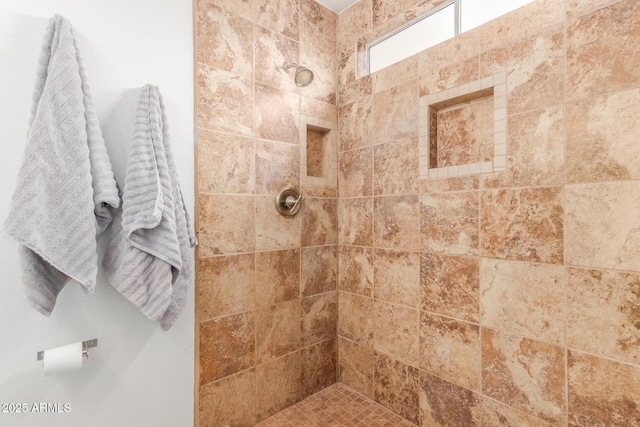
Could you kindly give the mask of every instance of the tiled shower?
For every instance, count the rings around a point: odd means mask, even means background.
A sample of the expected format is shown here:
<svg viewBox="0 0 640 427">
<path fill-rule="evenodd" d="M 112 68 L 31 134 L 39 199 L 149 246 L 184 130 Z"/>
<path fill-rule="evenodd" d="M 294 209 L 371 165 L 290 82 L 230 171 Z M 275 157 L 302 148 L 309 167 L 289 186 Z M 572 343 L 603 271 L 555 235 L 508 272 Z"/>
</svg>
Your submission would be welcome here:
<svg viewBox="0 0 640 427">
<path fill-rule="evenodd" d="M 440 4 L 441 0 L 361 0 L 338 16 L 312 0 L 197 0 L 196 5 L 197 196 L 198 264 L 196 291 L 198 425 L 203 426 L 250 426 L 338 381 L 414 423 L 425 426 L 461 426 L 640 425 L 640 167 L 640 3 L 634 0 L 539 0 L 371 75 L 362 75 L 362 46 Z M 496 75 L 506 75 L 506 169 L 437 179 L 420 172 L 421 99 Z M 338 179 L 306 180 L 307 162 L 299 137 L 312 122 L 334 124 Z M 274 195 L 286 185 L 301 189 L 303 208 L 293 219 L 279 216 L 274 207 Z M 316 80 L 302 89 L 279 67 L 286 60 L 314 69 Z M 457 117 L 466 136 L 455 141 L 459 153 L 476 146 L 472 110 Z"/>
</svg>

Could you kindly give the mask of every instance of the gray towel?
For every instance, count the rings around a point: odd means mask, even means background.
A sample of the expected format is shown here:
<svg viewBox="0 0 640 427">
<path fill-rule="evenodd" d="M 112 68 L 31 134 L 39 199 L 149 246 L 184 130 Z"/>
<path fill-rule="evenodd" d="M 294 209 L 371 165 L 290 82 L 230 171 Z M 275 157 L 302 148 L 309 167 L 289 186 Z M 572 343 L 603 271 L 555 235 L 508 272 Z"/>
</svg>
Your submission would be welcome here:
<svg viewBox="0 0 640 427">
<path fill-rule="evenodd" d="M 123 192 L 122 212 L 116 216 L 103 262 L 103 267 L 112 286 L 137 307 L 151 320 L 159 321 L 164 331 L 172 326 L 184 307 L 188 290 L 194 281 L 192 249 L 197 243 L 183 200 L 175 164 L 172 155 L 164 104 L 157 87 L 147 84 L 142 90 L 138 106 L 133 141 L 130 148 Z"/>
<path fill-rule="evenodd" d="M 26 147 L 9 215 L 4 225 L 5 232 L 21 244 L 22 279 L 27 297 L 32 306 L 42 314 L 49 315 L 55 306 L 57 296 L 70 278 L 76 280 L 90 296 L 96 286 L 97 254 L 96 236 L 106 229 L 112 218 L 107 206 L 118 207 L 120 203 L 116 184 L 78 51 L 73 30 L 68 20 L 56 14 L 50 21 L 44 39 L 40 58 Z"/>
</svg>

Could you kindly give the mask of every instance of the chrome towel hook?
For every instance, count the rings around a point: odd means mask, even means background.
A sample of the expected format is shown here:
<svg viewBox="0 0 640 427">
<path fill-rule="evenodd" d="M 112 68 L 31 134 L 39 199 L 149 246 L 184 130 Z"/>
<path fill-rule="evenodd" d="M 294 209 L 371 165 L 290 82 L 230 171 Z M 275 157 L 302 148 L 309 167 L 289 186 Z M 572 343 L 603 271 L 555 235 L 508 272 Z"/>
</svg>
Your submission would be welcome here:
<svg viewBox="0 0 640 427">
<path fill-rule="evenodd" d="M 286 187 L 279 192 L 276 196 L 275 202 L 277 211 L 282 215 L 286 217 L 293 216 L 297 214 L 300 208 L 301 195 L 295 188 L 291 187 Z"/>
</svg>

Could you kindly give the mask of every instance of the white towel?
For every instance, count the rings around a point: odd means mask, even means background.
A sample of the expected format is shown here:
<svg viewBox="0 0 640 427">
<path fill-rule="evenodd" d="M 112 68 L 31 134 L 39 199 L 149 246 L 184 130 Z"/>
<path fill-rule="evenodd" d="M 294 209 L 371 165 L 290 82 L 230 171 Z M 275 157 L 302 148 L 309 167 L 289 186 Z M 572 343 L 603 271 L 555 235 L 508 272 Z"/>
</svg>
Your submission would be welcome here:
<svg viewBox="0 0 640 427">
<path fill-rule="evenodd" d="M 191 250 L 197 243 L 182 197 L 176 168 L 172 154 L 164 104 L 157 87 L 147 84 L 142 90 L 138 106 L 133 141 L 130 149 L 123 192 L 122 212 L 116 216 L 103 262 L 103 267 L 112 286 L 137 307 L 151 320 L 159 321 L 164 331 L 172 326 L 184 307 L 188 291 L 194 280 Z"/>
<path fill-rule="evenodd" d="M 21 244 L 22 268 L 26 296 L 33 307 L 44 315 L 49 315 L 55 306 L 57 296 L 69 279 L 76 280 L 90 296 L 96 286 L 97 264 L 96 236 L 106 229 L 112 218 L 107 206 L 118 207 L 120 203 L 117 187 L 79 55 L 72 27 L 67 19 L 57 15 L 50 20 L 44 39 L 40 59 L 26 148 L 9 214 L 4 225 L 5 232 Z"/>
</svg>

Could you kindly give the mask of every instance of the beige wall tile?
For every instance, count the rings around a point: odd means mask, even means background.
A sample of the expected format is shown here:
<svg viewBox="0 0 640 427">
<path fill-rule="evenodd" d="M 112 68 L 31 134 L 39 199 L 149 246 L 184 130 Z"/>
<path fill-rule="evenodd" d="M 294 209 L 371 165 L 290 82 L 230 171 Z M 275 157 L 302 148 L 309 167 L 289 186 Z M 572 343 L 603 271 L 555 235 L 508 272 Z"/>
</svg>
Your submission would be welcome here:
<svg viewBox="0 0 640 427">
<path fill-rule="evenodd" d="M 199 245 L 198 250 L 200 258 L 223 254 L 228 254 L 244 252 L 251 252 L 255 249 L 254 224 L 254 199 L 250 196 L 242 196 L 230 195 L 218 196 L 203 194 L 199 194 L 198 201 L 199 222 L 198 233 Z"/>
<path fill-rule="evenodd" d="M 382 195 L 414 194 L 418 192 L 419 163 L 418 156 L 418 138 L 411 138 L 382 144 L 374 146 L 373 163 L 373 172 L 374 194 Z"/>
<path fill-rule="evenodd" d="M 300 247 L 300 235 L 301 217 L 297 215 L 293 217 L 285 217 L 280 215 L 275 208 L 274 200 L 274 196 L 261 196 L 255 198 L 256 209 L 255 220 L 255 234 L 256 250 L 263 251 L 289 249 Z M 230 216 L 238 215 L 237 211 Z"/>
<path fill-rule="evenodd" d="M 637 119 L 640 114 L 640 108 L 637 101 L 640 96 L 640 88 L 592 98 L 567 105 L 567 182 L 574 183 L 600 181 L 627 180 L 640 178 L 640 165 L 636 160 L 640 155 L 637 138 L 640 133 L 640 124 Z"/>
<path fill-rule="evenodd" d="M 566 256 L 568 265 L 626 270 L 640 271 L 640 217 L 629 213 L 640 211 L 640 182 L 632 181 L 628 182 L 612 182 L 566 186 Z"/>
<path fill-rule="evenodd" d="M 361 98 L 352 102 L 339 107 L 339 114 L 340 120 L 338 121 L 339 139 L 339 149 L 342 151 L 360 148 L 373 144 L 372 124 L 373 116 L 373 111 L 372 107 L 373 97 L 370 95 Z"/>
<path fill-rule="evenodd" d="M 640 4 L 634 0 L 625 0 L 569 21 L 567 29 L 567 100 L 575 100 L 613 91 L 637 87 L 640 77 L 640 23 L 637 18 L 640 8 Z"/>
<path fill-rule="evenodd" d="M 254 16 L 255 2 L 257 0 L 198 0 L 198 6 L 205 9 L 213 7 L 219 7 L 232 14 L 244 17 L 246 19 L 252 20 Z"/>
<path fill-rule="evenodd" d="M 469 32 L 450 39 L 419 53 L 420 96 L 435 93 L 479 79 L 479 57 L 480 51 L 477 34 Z"/>
<path fill-rule="evenodd" d="M 346 57 L 355 54 L 357 42 L 360 37 L 368 32 L 372 27 L 372 0 L 360 0 L 350 7 L 346 9 L 338 15 L 337 46 L 337 54 L 338 58 Z"/>
<path fill-rule="evenodd" d="M 416 231 L 420 229 L 420 207 L 418 195 L 407 195 L 403 196 L 395 196 L 376 197 L 374 203 L 374 246 L 384 248 L 389 248 L 400 249 L 410 251 L 417 251 L 420 247 L 420 234 Z"/>
<path fill-rule="evenodd" d="M 212 67 L 247 77 L 253 76 L 253 23 L 242 16 L 226 12 L 217 5 L 210 2 L 198 1 L 197 8 L 196 61 L 207 64 Z"/>
<path fill-rule="evenodd" d="M 301 319 L 301 345 L 305 347 L 314 344 L 327 340 L 332 339 L 336 337 L 338 309 L 337 300 L 337 291 L 326 293 L 303 298 L 301 305 L 302 310 Z"/>
<path fill-rule="evenodd" d="M 624 425 L 634 425 L 640 423 L 640 393 L 637 386 L 640 381 L 640 370 L 637 366 L 624 364 L 569 350 L 568 355 L 568 378 L 569 424 L 574 425 L 601 425 L 605 426 Z"/>
<path fill-rule="evenodd" d="M 369 196 L 373 194 L 373 149 L 369 147 L 354 150 L 341 152 L 339 156 L 338 183 L 341 197 L 356 197 Z"/>
<path fill-rule="evenodd" d="M 356 77 L 356 53 L 342 58 L 338 62 L 338 107 L 355 101 L 361 98 L 366 97 L 372 94 L 372 80 L 370 74 L 359 78 Z"/>
<path fill-rule="evenodd" d="M 564 344 L 565 318 L 564 304 L 567 278 L 565 267 L 547 264 L 536 264 L 517 261 L 504 261 L 483 258 L 480 263 L 481 325 L 491 328 L 558 344 Z"/>
<path fill-rule="evenodd" d="M 417 78 L 416 80 L 403 84 L 375 94 L 373 102 L 374 117 L 373 126 L 373 134 L 375 142 L 386 142 L 399 139 L 407 138 L 418 137 L 418 116 L 419 90 Z"/>
<path fill-rule="evenodd" d="M 437 144 L 436 161 L 436 167 L 444 167 L 469 164 L 481 162 L 492 161 L 494 156 L 494 104 L 493 97 L 486 97 L 475 102 L 462 104 L 437 112 L 437 122 L 435 136 L 437 140 L 430 142 Z"/>
<path fill-rule="evenodd" d="M 256 308 L 264 307 L 298 298 L 300 295 L 300 250 L 285 250 L 281 251 L 258 252 L 255 255 Z"/>
<path fill-rule="evenodd" d="M 373 249 L 367 248 L 348 246 L 339 246 L 339 289 L 345 291 L 362 295 L 368 297 L 372 297 L 374 282 L 373 253 Z"/>
<path fill-rule="evenodd" d="M 297 402 L 303 398 L 304 394 L 304 390 L 302 384 L 301 352 L 295 352 L 285 356 L 257 366 L 256 369 L 256 391 L 257 419 L 262 420 Z"/>
<path fill-rule="evenodd" d="M 340 381 L 368 398 L 373 398 L 374 359 L 374 353 L 373 349 L 361 346 L 343 338 L 339 338 L 339 369 Z"/>
<path fill-rule="evenodd" d="M 300 9 L 300 44 L 315 45 L 317 49 L 326 54 L 335 57 L 336 53 L 338 19 L 339 15 L 315 1 L 311 0 L 301 0 Z"/>
<path fill-rule="evenodd" d="M 482 255 L 495 258 L 508 259 L 559 264 L 563 263 L 563 239 L 564 217 L 562 187 L 548 187 L 544 188 L 508 189 L 481 192 L 481 211 Z"/>
<path fill-rule="evenodd" d="M 479 259 L 474 257 L 446 256 L 427 254 L 422 254 L 420 271 L 421 291 L 421 309 L 477 323 L 479 319 Z"/>
<path fill-rule="evenodd" d="M 299 349 L 301 345 L 301 299 L 295 299 L 290 301 L 274 305 L 269 307 L 256 310 L 256 360 L 257 364 L 266 362 L 287 354 Z"/>
<path fill-rule="evenodd" d="M 418 72 L 418 65 L 419 63 L 417 54 L 409 57 L 387 67 L 373 74 L 373 92 L 375 93 L 383 91 L 402 84 L 408 83 L 412 80 L 414 80 Z"/>
<path fill-rule="evenodd" d="M 490 188 L 532 186 L 544 186 L 563 185 L 565 179 L 564 175 L 565 171 L 564 116 L 562 107 L 558 106 L 516 115 L 508 116 L 507 167 L 505 171 L 482 175 L 482 188 Z M 571 162 L 571 156 L 567 156 L 567 163 Z"/>
<path fill-rule="evenodd" d="M 254 113 L 255 135 L 260 138 L 290 143 L 293 144 L 299 144 L 299 114 L 300 108 L 299 96 L 292 92 L 288 92 L 266 86 L 256 82 L 255 89 L 255 104 Z"/>
<path fill-rule="evenodd" d="M 301 46 L 300 57 L 300 63 L 312 70 L 314 74 L 314 79 L 312 83 L 305 87 L 299 88 L 299 92 L 305 95 L 326 103 L 335 104 L 337 100 L 338 78 L 336 73 L 337 65 L 337 61 L 331 54 L 327 54 L 307 46 Z M 302 0 L 308 2 L 315 3 L 315 0 Z"/>
<path fill-rule="evenodd" d="M 253 366 L 255 362 L 255 320 L 253 312 L 249 312 L 216 319 L 200 323 L 199 328 L 200 352 L 199 356 L 200 366 L 200 384 L 203 385 L 216 380 L 247 369 Z"/>
<path fill-rule="evenodd" d="M 482 384 L 484 394 L 508 405 L 524 410 L 530 414 L 550 422 L 558 423 L 564 420 L 565 414 L 565 372 L 564 349 L 554 345 L 506 334 L 482 328 L 482 359 L 483 369 Z"/>
<path fill-rule="evenodd" d="M 255 306 L 255 262 L 253 253 L 230 256 L 219 256 L 208 258 L 202 258 L 198 260 L 198 278 L 197 297 L 199 320 L 203 321 L 226 315 L 253 310 Z"/>
<path fill-rule="evenodd" d="M 255 0 L 256 4 L 256 23 L 270 29 L 278 32 L 292 39 L 297 41 L 299 37 L 300 0 Z"/>
<path fill-rule="evenodd" d="M 249 427 L 254 425 L 256 421 L 256 404 L 255 399 L 247 399 L 247 396 L 253 396 L 256 390 L 255 377 L 255 372 L 253 369 L 223 379 L 219 381 L 205 385 L 200 388 L 199 405 L 199 419 L 201 427 L 216 427 L 222 425 L 232 425 L 240 427 Z"/>
<path fill-rule="evenodd" d="M 541 33 L 483 52 L 480 57 L 480 77 L 485 77 L 501 72 L 507 72 L 507 95 L 508 115 L 558 104 L 563 101 L 564 86 L 563 81 L 563 70 L 564 36 L 562 26 L 556 26 Z"/>
<path fill-rule="evenodd" d="M 440 179 L 422 179 L 419 183 L 420 188 L 419 191 L 421 194 L 428 193 L 438 193 L 458 191 L 468 191 L 480 189 L 480 180 L 478 175 L 455 177 Z M 476 193 L 476 199 L 478 194 Z"/>
<path fill-rule="evenodd" d="M 550 427 L 561 424 L 550 423 L 519 410 L 500 403 L 488 398 L 482 398 L 482 419 L 484 425 L 499 427 L 515 427 L 519 426 L 540 427 Z"/>
<path fill-rule="evenodd" d="M 322 246 L 316 247 L 302 248 L 301 265 L 301 280 L 300 286 L 302 296 L 308 296 L 337 290 L 338 272 L 338 246 Z"/>
<path fill-rule="evenodd" d="M 477 192 L 463 192 L 459 193 L 433 193 L 420 195 L 421 215 L 421 248 L 422 252 L 455 254 L 464 255 L 478 255 L 479 235 L 479 196 Z"/>
<path fill-rule="evenodd" d="M 256 38 L 254 47 L 255 65 L 255 81 L 271 87 L 292 92 L 297 90 L 294 79 L 281 68 L 285 62 L 300 63 L 300 49 L 299 44 L 295 41 L 278 33 L 263 27 L 255 26 L 255 35 Z"/>
<path fill-rule="evenodd" d="M 417 308 L 420 308 L 420 258 L 419 253 L 399 251 L 379 250 L 375 250 L 374 255 L 374 274 L 375 298 L 381 300 L 385 301 Z"/>
<path fill-rule="evenodd" d="M 420 368 L 432 374 L 453 382 L 465 388 L 479 391 L 481 371 L 480 351 L 481 347 L 480 338 L 480 329 L 478 325 L 455 320 L 421 312 L 420 339 Z"/>
<path fill-rule="evenodd" d="M 301 114 L 322 120 L 330 122 L 334 124 L 338 122 L 338 108 L 335 102 L 333 103 L 327 103 L 311 98 L 305 93 L 301 93 Z M 316 0 L 308 0 L 312 2 Z"/>
<path fill-rule="evenodd" d="M 369 246 L 373 246 L 373 198 L 369 197 L 368 198 L 346 199 L 340 199 L 338 203 L 338 234 L 339 244 L 345 245 Z"/>
<path fill-rule="evenodd" d="M 477 36 L 482 47 L 486 49 L 505 44 L 532 34 L 542 32 L 547 28 L 564 20 L 564 0 L 536 0 L 528 4 L 493 20 L 490 21 L 477 29 Z"/>
<path fill-rule="evenodd" d="M 631 363 L 640 364 L 640 306 L 637 299 L 640 294 L 640 274 L 609 271 L 570 268 L 567 290 L 567 343 L 570 347 L 602 355 Z"/>
<path fill-rule="evenodd" d="M 374 370 L 374 400 L 384 406 L 412 422 L 417 424 L 419 421 L 419 391 L 420 385 L 419 370 L 387 356 L 376 351 L 374 355 L 375 357 Z"/>
<path fill-rule="evenodd" d="M 254 120 L 253 115 L 254 83 L 245 77 L 232 74 L 222 70 L 218 70 L 203 64 L 197 64 L 197 118 L 199 127 L 251 136 L 253 132 Z"/>
<path fill-rule="evenodd" d="M 317 392 L 333 384 L 337 381 L 337 340 L 335 338 L 305 348 L 301 350 L 302 384 L 303 384 L 304 396 L 308 396 Z"/>
<path fill-rule="evenodd" d="M 615 2 L 615 0 L 567 0 L 566 4 L 567 14 L 568 17 L 572 17 L 586 13 Z"/>
<path fill-rule="evenodd" d="M 421 371 L 420 402 L 420 426 L 447 427 L 452 425 L 469 427 L 481 425 L 482 410 L 480 397 L 477 393 Z"/>
<path fill-rule="evenodd" d="M 337 244 L 337 218 L 338 214 L 337 209 L 337 200 L 334 198 L 303 198 L 302 203 L 301 215 L 302 227 L 301 241 L 302 246 L 313 246 Z"/>
<path fill-rule="evenodd" d="M 374 309 L 373 313 L 374 319 L 373 335 L 374 339 L 374 349 L 404 363 L 415 367 L 419 367 L 420 327 L 420 314 L 418 310 L 403 306 L 375 300 L 374 305 Z"/>
<path fill-rule="evenodd" d="M 198 129 L 198 163 L 197 167 L 198 175 L 198 191 L 205 193 L 230 193 L 234 194 L 243 193 L 250 194 L 254 192 L 255 172 L 255 159 L 254 140 L 250 138 Z"/>
<path fill-rule="evenodd" d="M 393 1 L 373 0 L 372 7 L 372 18 L 374 28 L 391 19 L 396 17 L 410 8 L 416 3 L 415 0 L 399 0 Z M 430 0 L 429 3 L 441 3 L 445 0 Z"/>
<path fill-rule="evenodd" d="M 303 197 L 318 197 L 337 198 L 337 186 L 311 185 L 313 184 L 302 184 L 302 191 Z"/>
<path fill-rule="evenodd" d="M 373 340 L 374 318 L 374 308 L 373 299 L 360 296 L 344 292 L 340 292 L 338 298 L 338 335 L 366 347 L 373 348 Z"/>
</svg>

